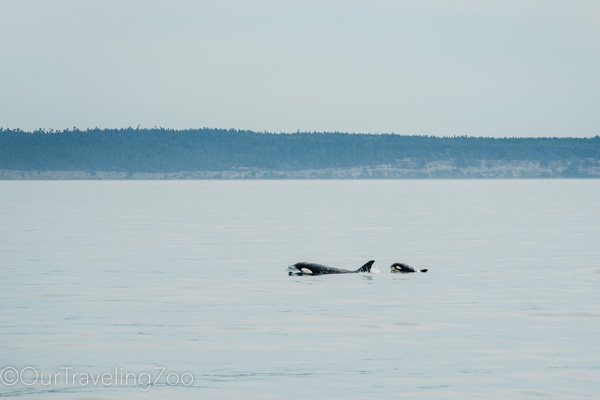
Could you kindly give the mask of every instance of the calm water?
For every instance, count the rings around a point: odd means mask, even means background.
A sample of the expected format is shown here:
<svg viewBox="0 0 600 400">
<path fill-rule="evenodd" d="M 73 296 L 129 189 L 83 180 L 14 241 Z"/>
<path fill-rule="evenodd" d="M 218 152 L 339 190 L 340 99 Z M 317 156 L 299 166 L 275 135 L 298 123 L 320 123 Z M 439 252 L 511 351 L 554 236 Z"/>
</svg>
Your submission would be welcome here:
<svg viewBox="0 0 600 400">
<path fill-rule="evenodd" d="M 0 397 L 27 399 L 345 399 L 425 399 L 538 398 L 599 399 L 600 392 L 600 180 L 513 180 L 509 181 L 160 181 L 0 182 L 0 366 L 3 370 Z M 301 260 L 354 269 L 375 258 L 375 273 L 312 277 L 288 277 L 285 267 Z M 429 269 L 427 274 L 390 275 L 389 264 L 398 261 Z M 110 374 L 103 385 L 69 380 L 74 375 Z M 143 373 L 153 380 L 165 369 L 155 387 L 141 385 Z M 119 382 L 125 372 L 140 379 L 135 384 Z"/>
</svg>

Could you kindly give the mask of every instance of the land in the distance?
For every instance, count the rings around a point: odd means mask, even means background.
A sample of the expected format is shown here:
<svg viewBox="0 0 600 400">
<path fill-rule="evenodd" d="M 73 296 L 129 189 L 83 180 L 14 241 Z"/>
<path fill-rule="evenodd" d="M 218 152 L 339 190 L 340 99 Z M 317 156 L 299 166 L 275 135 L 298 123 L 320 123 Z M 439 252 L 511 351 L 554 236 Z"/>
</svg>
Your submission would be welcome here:
<svg viewBox="0 0 600 400">
<path fill-rule="evenodd" d="M 0 129 L 0 179 L 357 179 L 438 178 L 600 178 L 600 137 L 586 138 L 511 138 L 447 137 L 329 133 L 307 133 L 279 134 L 232 130 L 204 129 L 178 131 L 163 129 L 128 129 L 30 131 Z"/>
</svg>

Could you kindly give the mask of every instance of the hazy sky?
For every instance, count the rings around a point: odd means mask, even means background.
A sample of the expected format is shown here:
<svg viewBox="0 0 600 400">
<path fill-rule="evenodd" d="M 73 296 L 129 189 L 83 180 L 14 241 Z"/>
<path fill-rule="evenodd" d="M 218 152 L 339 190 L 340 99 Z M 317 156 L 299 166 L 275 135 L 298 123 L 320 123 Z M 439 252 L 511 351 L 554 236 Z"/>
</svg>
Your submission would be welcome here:
<svg viewBox="0 0 600 400">
<path fill-rule="evenodd" d="M 407 134 L 494 136 L 592 136 L 600 134 L 600 0 L 465 0 L 461 1 L 423 0 L 279 0 L 223 0 L 205 1 L 101 0 L 0 0 L 0 127 L 20 129 L 158 126 L 179 129 L 202 127 L 231 128 L 278 132 L 305 131 L 388 132 Z"/>
</svg>

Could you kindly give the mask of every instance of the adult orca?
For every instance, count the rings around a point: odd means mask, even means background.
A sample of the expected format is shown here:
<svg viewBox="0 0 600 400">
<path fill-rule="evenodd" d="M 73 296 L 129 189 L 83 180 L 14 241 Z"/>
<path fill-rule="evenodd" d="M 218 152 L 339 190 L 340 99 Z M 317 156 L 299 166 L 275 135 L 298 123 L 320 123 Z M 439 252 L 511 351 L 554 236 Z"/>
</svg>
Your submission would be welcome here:
<svg viewBox="0 0 600 400">
<path fill-rule="evenodd" d="M 355 273 L 365 272 L 368 273 L 370 272 L 371 268 L 375 261 L 371 260 L 355 271 L 352 271 L 338 268 L 330 267 L 315 263 L 304 262 L 300 262 L 289 266 L 288 269 L 289 276 L 296 275 L 317 275 L 332 274 Z"/>
<path fill-rule="evenodd" d="M 414 268 L 406 264 L 402 263 L 395 263 L 390 266 L 391 270 L 390 272 L 395 273 L 413 273 L 418 271 Z M 424 273 L 428 271 L 428 269 L 422 269 L 419 271 Z"/>
</svg>

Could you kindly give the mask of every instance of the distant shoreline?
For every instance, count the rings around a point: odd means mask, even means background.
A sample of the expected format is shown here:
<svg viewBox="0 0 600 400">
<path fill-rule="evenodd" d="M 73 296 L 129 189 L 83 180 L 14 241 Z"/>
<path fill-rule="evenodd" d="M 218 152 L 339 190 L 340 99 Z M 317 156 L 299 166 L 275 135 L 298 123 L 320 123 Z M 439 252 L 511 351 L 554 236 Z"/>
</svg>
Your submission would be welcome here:
<svg viewBox="0 0 600 400">
<path fill-rule="evenodd" d="M 260 180 L 303 179 L 573 179 L 571 178 L 596 179 L 600 178 L 600 166 L 573 166 L 574 161 L 564 160 L 550 162 L 543 166 L 539 161 L 524 161 L 484 160 L 473 166 L 457 167 L 453 160 L 440 160 L 416 165 L 406 162 L 402 165 L 396 164 L 389 164 L 351 167 L 347 168 L 293 169 L 264 169 L 244 167 L 230 170 L 210 171 L 146 172 L 100 171 L 41 171 L 19 170 L 0 170 L 0 180 L 219 180 L 243 180 L 256 179 Z"/>
<path fill-rule="evenodd" d="M 0 129 L 0 180 L 109 179 L 393 179 L 499 179 L 538 178 L 600 178 L 600 136 L 585 139 L 569 138 L 505 138 L 445 137 L 324 133 L 278 134 L 204 128 L 184 131 L 157 129 L 130 129 L 48 132 L 42 131 L 28 132 Z"/>
</svg>

